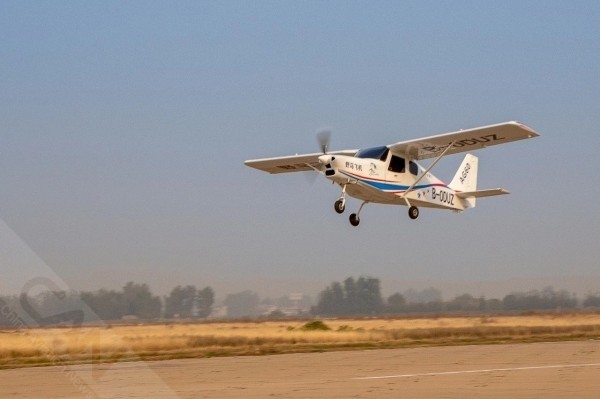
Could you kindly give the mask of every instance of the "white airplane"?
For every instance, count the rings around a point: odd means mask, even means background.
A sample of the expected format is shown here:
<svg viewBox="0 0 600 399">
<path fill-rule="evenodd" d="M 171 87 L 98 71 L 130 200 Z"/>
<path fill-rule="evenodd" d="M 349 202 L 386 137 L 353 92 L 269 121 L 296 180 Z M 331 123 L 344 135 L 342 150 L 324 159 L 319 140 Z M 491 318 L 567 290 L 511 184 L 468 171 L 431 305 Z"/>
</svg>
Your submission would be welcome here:
<svg viewBox="0 0 600 399">
<path fill-rule="evenodd" d="M 350 215 L 349 219 L 352 226 L 358 226 L 360 212 L 366 203 L 377 203 L 409 206 L 409 218 L 416 219 L 419 215 L 419 207 L 446 209 L 458 212 L 475 207 L 477 198 L 499 195 L 510 194 L 503 188 L 477 190 L 478 158 L 471 154 L 467 154 L 450 184 L 446 184 L 430 173 L 433 167 L 445 156 L 539 136 L 537 132 L 521 123 L 513 121 L 504 123 L 462 130 L 454 132 L 401 142 L 394 144 L 358 150 L 328 151 L 330 132 L 325 130 L 317 135 L 323 152 L 244 161 L 246 165 L 272 174 L 314 170 L 342 188 L 341 194 L 334 205 L 335 212 L 344 213 L 347 194 L 363 201 L 357 212 Z M 415 161 L 434 158 L 433 162 L 425 168 Z"/>
</svg>

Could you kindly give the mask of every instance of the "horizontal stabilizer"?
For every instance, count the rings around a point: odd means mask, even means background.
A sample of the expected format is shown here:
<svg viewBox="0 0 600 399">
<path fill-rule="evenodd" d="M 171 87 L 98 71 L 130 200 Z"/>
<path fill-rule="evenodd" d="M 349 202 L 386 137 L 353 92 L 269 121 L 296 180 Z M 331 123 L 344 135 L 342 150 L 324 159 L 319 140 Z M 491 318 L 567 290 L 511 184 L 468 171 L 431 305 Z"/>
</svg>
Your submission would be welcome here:
<svg viewBox="0 0 600 399">
<path fill-rule="evenodd" d="M 457 192 L 456 195 L 457 197 L 465 199 L 472 198 L 479 198 L 493 196 L 509 194 L 511 193 L 507 190 L 502 188 L 498 188 L 496 189 L 480 190 L 476 191 L 464 192 Z"/>
</svg>

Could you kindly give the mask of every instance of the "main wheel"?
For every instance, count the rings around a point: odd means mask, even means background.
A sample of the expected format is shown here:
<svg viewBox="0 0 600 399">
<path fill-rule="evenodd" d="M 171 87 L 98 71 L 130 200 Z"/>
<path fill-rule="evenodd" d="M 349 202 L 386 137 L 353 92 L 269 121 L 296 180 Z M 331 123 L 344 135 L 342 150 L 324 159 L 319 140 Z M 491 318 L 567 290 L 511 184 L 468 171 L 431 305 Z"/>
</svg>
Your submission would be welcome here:
<svg viewBox="0 0 600 399">
<path fill-rule="evenodd" d="M 415 206 L 411 206 L 408 211 L 408 214 L 411 219 L 417 219 L 419 215 L 419 209 Z"/>
<path fill-rule="evenodd" d="M 352 226 L 356 226 L 355 227 L 359 225 L 360 221 L 359 217 L 354 213 L 352 213 L 349 218 L 349 220 Z"/>
<path fill-rule="evenodd" d="M 343 213 L 345 209 L 345 201 L 341 199 L 339 199 L 334 203 L 334 207 L 335 211 L 339 214 Z"/>
</svg>

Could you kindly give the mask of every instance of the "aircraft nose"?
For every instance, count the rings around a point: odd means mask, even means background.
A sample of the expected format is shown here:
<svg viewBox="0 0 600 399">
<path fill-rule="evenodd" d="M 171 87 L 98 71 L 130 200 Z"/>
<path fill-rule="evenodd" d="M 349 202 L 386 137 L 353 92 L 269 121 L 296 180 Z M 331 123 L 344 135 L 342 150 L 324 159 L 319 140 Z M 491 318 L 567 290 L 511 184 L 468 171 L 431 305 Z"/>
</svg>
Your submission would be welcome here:
<svg viewBox="0 0 600 399">
<path fill-rule="evenodd" d="M 329 165 L 333 157 L 330 155 L 328 154 L 324 154 L 320 156 L 319 155 L 318 159 L 321 164 L 325 166 Z"/>
</svg>

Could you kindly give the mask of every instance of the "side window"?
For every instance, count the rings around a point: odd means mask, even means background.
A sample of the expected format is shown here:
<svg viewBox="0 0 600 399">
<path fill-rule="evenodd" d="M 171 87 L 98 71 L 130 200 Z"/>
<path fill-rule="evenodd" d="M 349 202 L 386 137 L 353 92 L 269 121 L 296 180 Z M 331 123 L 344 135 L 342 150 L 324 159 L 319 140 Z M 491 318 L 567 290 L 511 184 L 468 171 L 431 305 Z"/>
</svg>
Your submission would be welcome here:
<svg viewBox="0 0 600 399">
<path fill-rule="evenodd" d="M 415 163 L 411 161 L 409 163 L 409 169 L 410 173 L 416 176 L 418 175 L 418 165 Z"/>
<path fill-rule="evenodd" d="M 391 171 L 399 173 L 404 173 L 405 171 L 405 159 L 394 155 L 392 155 L 390 161 L 388 168 L 389 171 Z"/>
<path fill-rule="evenodd" d="M 387 158 L 389 151 L 390 150 L 386 148 L 386 149 L 382 154 L 380 158 L 381 161 L 385 162 Z"/>
</svg>

